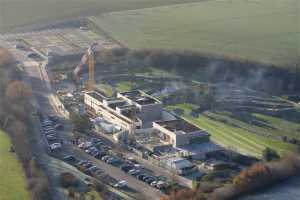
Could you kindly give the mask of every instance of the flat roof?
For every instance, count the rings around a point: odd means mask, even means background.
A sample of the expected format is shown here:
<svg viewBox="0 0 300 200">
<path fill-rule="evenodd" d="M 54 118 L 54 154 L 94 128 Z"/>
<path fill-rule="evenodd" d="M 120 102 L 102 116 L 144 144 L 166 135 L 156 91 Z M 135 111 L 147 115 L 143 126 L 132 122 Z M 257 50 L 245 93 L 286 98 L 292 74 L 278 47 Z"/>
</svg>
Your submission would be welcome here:
<svg viewBox="0 0 300 200">
<path fill-rule="evenodd" d="M 100 93 L 101 92 L 91 91 L 86 93 L 88 95 L 89 95 L 94 98 L 98 100 L 98 101 L 102 101 L 102 100 L 106 99 L 105 95 Z"/>
<path fill-rule="evenodd" d="M 153 97 L 140 90 L 136 90 L 132 91 L 129 91 L 120 93 L 120 94 L 137 103 L 137 104 L 144 105 L 159 103 L 161 103 L 160 101 Z"/>
<path fill-rule="evenodd" d="M 162 121 L 158 121 L 154 122 L 156 123 L 170 131 L 174 132 L 178 132 L 180 131 L 187 134 L 197 131 L 201 131 L 201 129 L 190 123 L 182 119 L 175 119 L 177 120 Z"/>
<path fill-rule="evenodd" d="M 181 169 L 194 166 L 191 162 L 183 158 L 177 157 L 173 157 L 168 159 L 166 160 L 168 161 L 166 161 L 169 166 L 172 166 L 176 168 L 177 169 Z"/>
</svg>

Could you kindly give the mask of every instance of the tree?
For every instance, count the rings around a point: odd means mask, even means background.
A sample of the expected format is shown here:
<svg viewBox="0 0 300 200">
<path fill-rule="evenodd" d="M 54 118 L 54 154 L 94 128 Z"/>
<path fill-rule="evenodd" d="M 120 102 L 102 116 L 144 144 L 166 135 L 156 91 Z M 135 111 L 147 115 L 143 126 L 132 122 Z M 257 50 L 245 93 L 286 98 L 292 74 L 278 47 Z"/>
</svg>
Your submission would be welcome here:
<svg viewBox="0 0 300 200">
<path fill-rule="evenodd" d="M 92 130 L 93 125 L 88 116 L 86 115 L 80 115 L 76 113 L 71 113 L 71 120 L 73 121 L 74 125 L 74 130 L 80 132 L 85 133 L 89 131 L 91 128 Z"/>
<path fill-rule="evenodd" d="M 23 100 L 27 100 L 32 96 L 32 92 L 31 88 L 27 86 L 24 82 L 20 81 L 13 81 L 9 83 L 6 90 L 6 96 L 11 99 L 14 100 L 18 100 L 22 99 Z"/>
<path fill-rule="evenodd" d="M 101 61 L 105 64 L 111 64 L 113 62 L 114 58 L 114 56 L 111 49 L 105 49 L 107 50 L 103 50 L 101 53 Z"/>
<path fill-rule="evenodd" d="M 7 65 L 12 63 L 13 62 L 13 58 L 9 51 L 5 49 L 0 47 L 0 65 L 1 67 L 5 67 Z"/>
<path fill-rule="evenodd" d="M 267 148 L 263 150 L 262 155 L 264 160 L 266 161 L 270 161 L 279 159 L 280 157 L 277 152 L 273 149 L 267 147 Z"/>
</svg>

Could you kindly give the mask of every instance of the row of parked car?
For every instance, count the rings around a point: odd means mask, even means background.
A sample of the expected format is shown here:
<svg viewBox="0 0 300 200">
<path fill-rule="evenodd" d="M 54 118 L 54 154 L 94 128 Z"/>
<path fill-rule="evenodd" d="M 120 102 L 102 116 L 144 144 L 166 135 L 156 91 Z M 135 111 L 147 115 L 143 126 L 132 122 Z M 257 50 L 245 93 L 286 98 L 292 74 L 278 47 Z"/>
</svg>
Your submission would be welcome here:
<svg viewBox="0 0 300 200">
<path fill-rule="evenodd" d="M 80 148 L 90 155 L 107 163 L 113 165 L 117 165 L 121 163 L 121 159 L 120 159 L 117 157 L 112 155 L 108 155 L 110 154 L 109 152 L 111 149 L 111 147 L 105 144 L 101 139 L 97 138 L 92 138 L 88 140 L 83 142 L 80 142 L 78 145 L 79 149 Z"/>
<path fill-rule="evenodd" d="M 85 174 L 96 177 L 100 177 L 100 176 L 104 175 L 105 171 L 97 166 L 88 161 L 82 160 L 77 159 L 75 156 L 71 155 L 65 155 L 63 159 L 64 161 L 76 167 L 77 168 L 81 168 Z M 126 181 L 122 180 L 111 184 L 113 187 L 120 188 L 124 188 L 128 185 Z"/>
<path fill-rule="evenodd" d="M 43 131 L 43 133 L 47 141 L 49 149 L 52 151 L 59 149 L 62 147 L 61 143 L 58 137 L 57 136 L 57 131 L 58 129 L 62 129 L 62 124 L 59 123 L 59 119 L 55 116 L 49 115 L 51 116 L 41 116 L 40 119 Z"/>
<path fill-rule="evenodd" d="M 140 168 L 140 166 L 136 166 L 136 164 L 131 164 L 127 163 L 120 166 L 120 169 L 124 172 L 131 175 L 139 180 L 140 180 L 148 184 L 153 187 L 157 188 L 158 189 L 164 189 L 167 185 L 167 183 L 165 181 L 161 180 L 161 177 L 157 177 L 144 172 Z"/>
<path fill-rule="evenodd" d="M 85 173 L 89 175 L 93 175 L 97 176 L 103 174 L 104 172 L 105 171 L 88 161 L 82 160 L 81 160 L 72 155 L 67 155 L 62 159 L 66 162 L 78 168 L 81 167 L 84 171 Z"/>
<path fill-rule="evenodd" d="M 114 166 L 120 166 L 120 169 L 126 173 L 133 176 L 142 181 L 158 189 L 163 189 L 167 186 L 166 181 L 161 180 L 160 178 L 145 172 L 144 168 L 133 159 L 124 159 L 111 155 L 108 151 L 112 149 L 101 140 L 102 139 L 96 138 L 91 138 L 91 139 L 83 141 L 78 143 L 78 147 L 85 151 L 87 153 L 94 157 Z"/>
</svg>

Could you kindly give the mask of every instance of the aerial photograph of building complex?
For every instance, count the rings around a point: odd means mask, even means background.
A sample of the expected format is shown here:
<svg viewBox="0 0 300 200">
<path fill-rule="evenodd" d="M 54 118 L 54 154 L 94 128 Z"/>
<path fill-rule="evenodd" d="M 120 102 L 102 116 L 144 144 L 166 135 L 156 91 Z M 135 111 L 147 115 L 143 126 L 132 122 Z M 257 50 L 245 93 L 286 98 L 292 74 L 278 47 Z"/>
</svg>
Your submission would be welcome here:
<svg viewBox="0 0 300 200">
<path fill-rule="evenodd" d="M 300 193 L 300 0 L 58 0 L 0 0 L 0 200 L 300 200 Z"/>
</svg>

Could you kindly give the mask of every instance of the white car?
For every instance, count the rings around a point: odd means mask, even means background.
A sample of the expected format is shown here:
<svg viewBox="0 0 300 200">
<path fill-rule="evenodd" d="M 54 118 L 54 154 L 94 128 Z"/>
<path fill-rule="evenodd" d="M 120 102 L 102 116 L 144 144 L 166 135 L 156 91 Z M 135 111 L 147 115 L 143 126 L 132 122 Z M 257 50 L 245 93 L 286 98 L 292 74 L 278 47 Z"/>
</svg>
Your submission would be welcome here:
<svg viewBox="0 0 300 200">
<path fill-rule="evenodd" d="M 52 151 L 58 149 L 62 147 L 60 143 L 54 143 L 50 145 L 49 146 L 50 150 Z"/>
<path fill-rule="evenodd" d="M 126 186 L 127 186 L 127 182 L 125 180 L 121 180 L 123 181 L 120 181 L 113 186 L 117 188 L 122 188 Z"/>
</svg>

